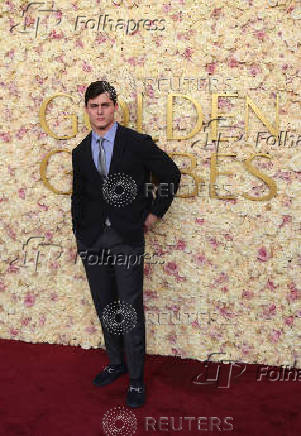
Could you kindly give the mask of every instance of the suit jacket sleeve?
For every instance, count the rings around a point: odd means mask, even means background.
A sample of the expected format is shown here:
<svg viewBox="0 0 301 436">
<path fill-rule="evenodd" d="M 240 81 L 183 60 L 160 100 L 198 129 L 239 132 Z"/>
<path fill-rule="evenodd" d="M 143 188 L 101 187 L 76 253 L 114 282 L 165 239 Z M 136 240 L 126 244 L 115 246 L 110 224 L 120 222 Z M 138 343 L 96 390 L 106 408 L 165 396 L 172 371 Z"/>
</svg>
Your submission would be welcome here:
<svg viewBox="0 0 301 436">
<path fill-rule="evenodd" d="M 170 158 L 166 152 L 159 148 L 150 135 L 144 134 L 143 139 L 139 145 L 138 143 L 138 152 L 145 167 L 149 169 L 157 178 L 159 180 L 159 184 L 155 199 L 153 201 L 150 212 L 151 213 L 161 218 L 166 213 L 172 202 L 174 196 L 177 192 L 181 177 L 181 173 L 174 161 Z"/>
<path fill-rule="evenodd" d="M 80 173 L 79 165 L 78 161 L 78 157 L 74 148 L 72 151 L 72 167 L 73 171 L 72 176 L 72 187 L 71 204 L 72 226 L 72 232 L 76 235 L 80 226 L 82 221 L 81 206 L 81 200 L 83 193 L 83 180 Z"/>
</svg>

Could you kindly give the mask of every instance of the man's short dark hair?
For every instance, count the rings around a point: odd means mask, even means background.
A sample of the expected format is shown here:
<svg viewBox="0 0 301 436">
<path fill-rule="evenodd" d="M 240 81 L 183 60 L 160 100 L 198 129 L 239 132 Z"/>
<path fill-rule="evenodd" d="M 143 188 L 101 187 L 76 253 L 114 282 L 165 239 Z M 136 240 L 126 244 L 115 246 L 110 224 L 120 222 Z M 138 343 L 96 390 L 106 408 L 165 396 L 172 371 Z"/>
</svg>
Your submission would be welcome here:
<svg viewBox="0 0 301 436">
<path fill-rule="evenodd" d="M 87 106 L 89 100 L 92 99 L 96 98 L 97 96 L 106 92 L 108 92 L 111 100 L 113 101 L 114 105 L 115 105 L 117 101 L 117 97 L 115 89 L 109 82 L 105 81 L 95 81 L 90 84 L 86 90 L 85 95 L 85 106 Z"/>
</svg>

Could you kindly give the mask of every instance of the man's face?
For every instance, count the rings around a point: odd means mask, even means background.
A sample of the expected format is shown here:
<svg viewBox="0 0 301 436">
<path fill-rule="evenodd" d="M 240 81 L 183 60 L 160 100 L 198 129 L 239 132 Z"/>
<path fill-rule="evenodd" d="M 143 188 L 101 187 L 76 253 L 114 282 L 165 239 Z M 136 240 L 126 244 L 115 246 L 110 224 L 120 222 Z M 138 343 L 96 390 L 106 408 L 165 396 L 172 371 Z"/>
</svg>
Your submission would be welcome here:
<svg viewBox="0 0 301 436">
<path fill-rule="evenodd" d="M 113 125 L 114 121 L 114 115 L 118 108 L 118 103 L 114 104 L 109 95 L 107 91 L 104 93 L 99 95 L 95 98 L 89 100 L 85 109 L 89 116 L 91 127 L 94 131 L 101 130 L 107 130 Z"/>
</svg>

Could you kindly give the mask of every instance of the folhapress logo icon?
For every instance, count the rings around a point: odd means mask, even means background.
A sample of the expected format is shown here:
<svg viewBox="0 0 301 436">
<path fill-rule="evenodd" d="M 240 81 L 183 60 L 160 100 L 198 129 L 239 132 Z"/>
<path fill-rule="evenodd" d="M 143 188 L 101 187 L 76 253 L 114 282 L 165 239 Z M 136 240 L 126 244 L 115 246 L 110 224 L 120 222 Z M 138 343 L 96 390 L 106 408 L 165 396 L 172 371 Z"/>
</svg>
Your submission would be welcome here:
<svg viewBox="0 0 301 436">
<path fill-rule="evenodd" d="M 127 409 L 123 406 L 118 406 L 108 410 L 105 414 L 102 420 L 102 427 L 103 431 L 106 436 L 132 436 L 136 433 L 137 427 L 137 420 L 133 412 Z"/>
</svg>

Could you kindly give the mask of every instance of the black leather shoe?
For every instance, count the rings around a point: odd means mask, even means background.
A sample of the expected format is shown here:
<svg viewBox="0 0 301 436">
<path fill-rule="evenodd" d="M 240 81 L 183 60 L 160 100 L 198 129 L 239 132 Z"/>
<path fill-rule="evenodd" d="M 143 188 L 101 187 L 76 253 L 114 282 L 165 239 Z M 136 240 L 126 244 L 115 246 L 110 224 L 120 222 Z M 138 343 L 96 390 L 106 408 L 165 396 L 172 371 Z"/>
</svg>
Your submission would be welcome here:
<svg viewBox="0 0 301 436">
<path fill-rule="evenodd" d="M 145 388 L 144 384 L 142 384 L 138 386 L 134 386 L 130 384 L 128 390 L 126 398 L 126 405 L 133 408 L 137 408 L 143 406 L 145 401 Z"/>
<path fill-rule="evenodd" d="M 113 365 L 108 365 L 104 368 L 105 369 L 98 374 L 97 374 L 93 382 L 95 386 L 104 386 L 110 384 L 123 374 L 127 373 L 128 371 L 125 365 L 120 367 L 116 367 Z"/>
</svg>

